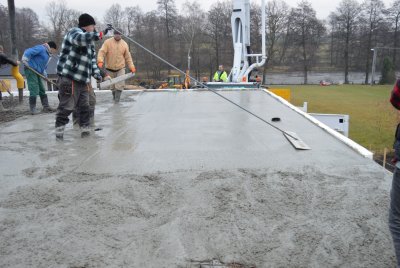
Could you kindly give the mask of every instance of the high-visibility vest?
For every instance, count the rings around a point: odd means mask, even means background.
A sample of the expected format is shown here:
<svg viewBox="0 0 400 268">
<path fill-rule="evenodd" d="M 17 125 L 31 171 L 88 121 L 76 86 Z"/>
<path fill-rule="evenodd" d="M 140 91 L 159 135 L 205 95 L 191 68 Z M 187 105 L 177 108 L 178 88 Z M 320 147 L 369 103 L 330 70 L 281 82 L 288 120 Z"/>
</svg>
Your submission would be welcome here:
<svg viewBox="0 0 400 268">
<path fill-rule="evenodd" d="M 226 71 L 224 71 L 221 73 L 218 71 L 217 71 L 214 76 L 213 80 L 217 82 L 227 82 L 227 75 Z"/>
</svg>

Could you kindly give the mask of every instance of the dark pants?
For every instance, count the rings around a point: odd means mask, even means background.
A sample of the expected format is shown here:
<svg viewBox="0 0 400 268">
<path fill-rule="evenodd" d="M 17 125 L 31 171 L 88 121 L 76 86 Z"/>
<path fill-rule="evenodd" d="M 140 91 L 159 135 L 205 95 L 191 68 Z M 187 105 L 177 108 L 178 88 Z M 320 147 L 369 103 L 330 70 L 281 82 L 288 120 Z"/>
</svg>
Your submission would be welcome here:
<svg viewBox="0 0 400 268">
<path fill-rule="evenodd" d="M 90 123 L 89 120 L 89 85 L 84 83 L 74 81 L 70 79 L 63 77 L 59 77 L 58 82 L 59 93 L 58 94 L 59 101 L 59 105 L 57 109 L 56 118 L 56 122 L 55 126 L 57 127 L 65 125 L 69 122 L 68 116 L 73 112 L 76 107 L 80 108 L 79 109 L 80 127 L 88 127 Z"/>
<path fill-rule="evenodd" d="M 96 96 L 93 88 L 89 84 L 89 110 L 90 124 L 93 124 L 94 122 L 94 116 L 96 101 Z M 77 106 L 73 112 L 73 123 L 76 124 L 80 124 L 80 110 L 78 106 Z"/>
<path fill-rule="evenodd" d="M 397 267 L 400 267 L 400 169 L 396 167 L 393 175 L 392 186 L 390 196 L 391 197 L 389 213 L 389 228 L 391 232 L 395 250 L 397 261 Z M 396 158 L 400 160 L 400 141 L 396 139 L 395 146 L 394 144 L 395 154 Z"/>
</svg>

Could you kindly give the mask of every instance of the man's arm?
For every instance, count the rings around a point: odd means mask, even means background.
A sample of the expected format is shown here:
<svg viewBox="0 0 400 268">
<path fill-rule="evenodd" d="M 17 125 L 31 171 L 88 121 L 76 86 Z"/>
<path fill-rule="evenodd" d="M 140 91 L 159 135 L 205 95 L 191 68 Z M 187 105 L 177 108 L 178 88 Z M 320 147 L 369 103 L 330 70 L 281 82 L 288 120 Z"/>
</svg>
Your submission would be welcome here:
<svg viewBox="0 0 400 268">
<path fill-rule="evenodd" d="M 400 79 L 398 80 L 397 80 L 391 93 L 390 101 L 394 108 L 397 108 L 395 109 L 400 110 Z"/>
<path fill-rule="evenodd" d="M 43 49 L 46 49 L 41 45 L 39 45 L 34 47 L 26 49 L 25 51 L 22 58 L 22 62 L 25 62 L 23 63 L 28 64 L 29 60 L 34 56 L 40 54 Z"/>
<path fill-rule="evenodd" d="M 0 54 L 0 60 L 7 63 L 12 65 L 14 66 L 18 66 L 18 63 L 15 61 L 14 61 L 6 56 L 5 54 Z"/>
<path fill-rule="evenodd" d="M 101 77 L 101 73 L 99 68 L 97 64 L 96 58 L 96 54 L 95 51 L 91 62 L 92 64 L 92 74 L 95 79 L 99 80 Z"/>
<path fill-rule="evenodd" d="M 127 44 L 125 48 L 125 52 L 124 54 L 125 60 L 128 66 L 132 73 L 134 69 L 136 71 L 135 65 L 134 65 L 132 57 L 130 52 L 129 49 L 128 45 Z"/>
<path fill-rule="evenodd" d="M 98 66 L 99 68 L 103 68 L 104 60 L 109 49 L 108 50 L 109 45 L 108 47 L 109 42 L 106 42 L 109 40 L 106 40 L 103 44 L 98 53 L 97 60 Z"/>
<path fill-rule="evenodd" d="M 102 35 L 102 32 L 85 32 L 77 30 L 75 30 L 68 35 L 68 41 L 73 44 L 77 46 L 88 47 L 91 43 L 92 40 L 96 41 L 101 39 Z"/>
</svg>

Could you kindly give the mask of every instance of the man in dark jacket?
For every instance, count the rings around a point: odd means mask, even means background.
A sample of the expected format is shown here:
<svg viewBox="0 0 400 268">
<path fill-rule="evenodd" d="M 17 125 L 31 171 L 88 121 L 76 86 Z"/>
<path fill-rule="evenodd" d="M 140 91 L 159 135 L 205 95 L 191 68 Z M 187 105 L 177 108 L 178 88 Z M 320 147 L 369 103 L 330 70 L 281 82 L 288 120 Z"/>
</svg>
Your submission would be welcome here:
<svg viewBox="0 0 400 268">
<path fill-rule="evenodd" d="M 104 32 L 97 32 L 95 29 L 95 21 L 93 17 L 85 13 L 80 16 L 78 26 L 69 30 L 65 36 L 63 41 L 59 60 L 57 66 L 59 94 L 59 98 L 60 102 L 57 110 L 55 126 L 57 139 L 63 139 L 65 126 L 69 121 L 68 117 L 78 105 L 79 111 L 79 122 L 81 129 L 81 137 L 85 137 L 90 135 L 90 113 L 89 96 L 91 77 L 93 76 L 98 82 L 102 80 L 98 66 L 97 66 L 94 42 L 100 40 L 104 34 L 108 32 L 108 27 Z"/>
<path fill-rule="evenodd" d="M 395 163 L 395 169 L 393 174 L 392 185 L 390 196 L 391 200 L 390 202 L 389 217 L 389 228 L 391 232 L 395 250 L 397 261 L 397 267 L 400 267 L 400 124 L 398 124 L 395 134 L 395 143 L 394 141 L 395 157 L 394 161 Z M 398 110 L 400 110 L 400 78 L 394 86 L 390 100 L 391 104 Z"/>
<path fill-rule="evenodd" d="M 4 53 L 3 46 L 0 45 L 0 66 L 1 68 L 3 64 L 4 65 L 9 64 L 14 66 L 18 66 L 19 62 L 15 61 L 14 61 L 6 56 Z M 8 110 L 4 108 L 2 101 L 2 94 L 0 90 L 0 112 L 2 111 L 6 111 Z"/>
<path fill-rule="evenodd" d="M 23 65 L 30 67 L 38 73 L 43 75 L 43 76 L 47 77 L 47 73 L 46 71 L 48 63 L 52 54 L 55 54 L 57 50 L 57 46 L 55 42 L 51 41 L 46 43 L 29 48 L 24 52 L 22 59 Z M 48 99 L 45 90 L 41 77 L 30 69 L 25 68 L 25 73 L 27 80 L 28 87 L 30 94 L 29 100 L 30 110 L 32 115 L 37 113 L 36 108 L 36 101 L 38 94 L 40 97 L 44 112 L 52 112 L 54 111 L 49 105 Z"/>
</svg>

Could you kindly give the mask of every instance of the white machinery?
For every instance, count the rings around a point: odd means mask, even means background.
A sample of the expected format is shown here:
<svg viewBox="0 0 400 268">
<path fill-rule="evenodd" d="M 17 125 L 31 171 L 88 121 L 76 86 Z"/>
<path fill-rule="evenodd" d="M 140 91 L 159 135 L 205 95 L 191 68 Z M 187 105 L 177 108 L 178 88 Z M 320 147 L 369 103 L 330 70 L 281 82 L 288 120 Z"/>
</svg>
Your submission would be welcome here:
<svg viewBox="0 0 400 268">
<path fill-rule="evenodd" d="M 248 83 L 250 72 L 256 68 L 261 67 L 266 63 L 266 42 L 265 19 L 265 0 L 262 0 L 262 54 L 251 54 L 250 45 L 250 35 L 251 31 L 250 26 L 250 0 L 233 0 L 233 10 L 231 18 L 232 31 L 234 54 L 234 59 L 231 72 L 228 77 L 229 83 L 207 83 L 207 86 L 217 87 L 221 88 L 226 87 L 241 87 L 248 88 L 255 87 L 256 83 Z"/>
<path fill-rule="evenodd" d="M 262 54 L 250 54 L 250 0 L 233 0 L 233 11 L 231 19 L 233 43 L 234 49 L 234 60 L 232 70 L 230 76 L 230 82 L 248 82 L 248 77 L 250 73 L 254 68 L 261 67 L 266 63 L 266 50 L 265 43 L 266 39 L 265 26 L 265 0 L 262 0 Z M 251 64 L 253 58 L 255 58 L 255 62 Z"/>
</svg>

